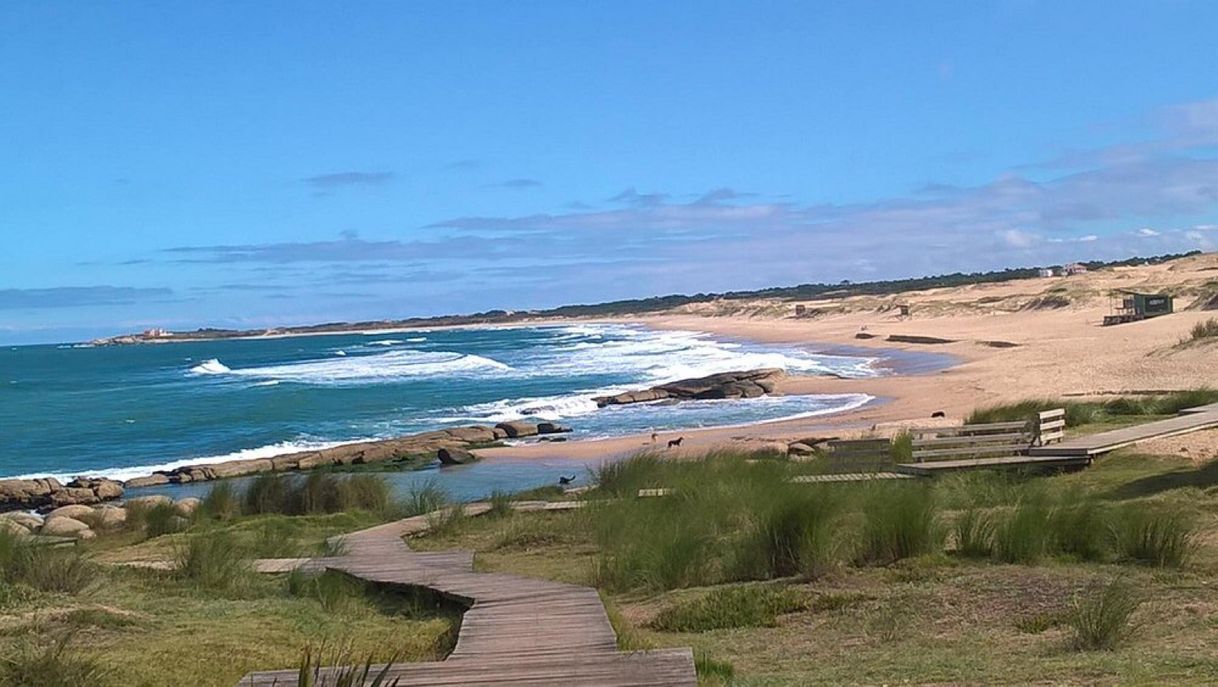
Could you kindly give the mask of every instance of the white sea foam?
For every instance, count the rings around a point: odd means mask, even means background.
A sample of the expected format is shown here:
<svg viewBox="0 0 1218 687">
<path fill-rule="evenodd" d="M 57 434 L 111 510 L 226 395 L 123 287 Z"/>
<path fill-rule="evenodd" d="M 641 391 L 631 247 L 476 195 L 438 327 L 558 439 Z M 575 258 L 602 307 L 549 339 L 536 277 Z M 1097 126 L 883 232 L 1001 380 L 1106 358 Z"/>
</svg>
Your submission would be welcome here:
<svg viewBox="0 0 1218 687">
<path fill-rule="evenodd" d="M 423 342 L 427 341 L 427 337 L 414 337 L 404 340 L 408 343 L 416 343 Z"/>
<path fill-rule="evenodd" d="M 376 340 L 368 342 L 367 341 L 367 345 L 372 346 L 392 346 L 400 344 L 405 342 L 403 340 L 395 339 L 384 339 L 382 340 Z"/>
<path fill-rule="evenodd" d="M 656 331 L 622 325 L 585 325 L 559 328 L 554 347 L 536 357 L 536 365 L 528 368 L 535 375 L 568 376 L 592 373 L 630 375 L 650 385 L 730 371 L 773 367 L 800 374 L 830 374 L 852 377 L 872 376 L 874 359 L 816 354 L 792 348 L 719 341 L 706 334 L 688 331 Z"/>
<path fill-rule="evenodd" d="M 231 369 L 216 360 L 211 360 L 192 368 L 192 372 L 203 374 L 221 374 L 234 377 L 268 379 L 307 384 L 341 384 L 383 382 L 396 379 L 443 376 L 479 376 L 510 371 L 509 366 L 487 357 L 450 352 L 430 352 L 406 350 L 397 350 L 374 355 L 349 356 L 254 367 Z"/>
<path fill-rule="evenodd" d="M 35 473 L 13 477 L 13 479 L 31 479 L 51 476 L 64 483 L 79 476 L 90 477 L 103 477 L 120 481 L 148 475 L 154 472 L 171 470 L 187 466 L 241 460 L 267 458 L 296 452 L 325 449 L 362 440 L 324 442 L 320 441 L 286 441 L 255 448 L 241 450 L 225 454 L 184 459 L 162 463 L 135 466 L 94 469 L 86 469 L 74 472 L 54 473 Z"/>
<path fill-rule="evenodd" d="M 340 349 L 335 351 L 335 355 L 340 357 L 344 357 L 348 354 L 343 350 Z"/>
<path fill-rule="evenodd" d="M 189 369 L 192 373 L 199 374 L 216 375 L 229 373 L 232 371 L 218 359 L 209 359 Z"/>
</svg>

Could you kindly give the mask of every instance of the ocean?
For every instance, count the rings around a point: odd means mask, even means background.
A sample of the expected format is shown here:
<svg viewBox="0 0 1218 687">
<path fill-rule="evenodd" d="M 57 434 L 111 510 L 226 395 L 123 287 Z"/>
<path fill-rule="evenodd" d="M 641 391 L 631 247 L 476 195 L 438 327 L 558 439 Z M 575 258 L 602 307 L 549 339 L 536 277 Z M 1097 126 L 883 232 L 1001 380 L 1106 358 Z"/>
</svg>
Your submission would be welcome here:
<svg viewBox="0 0 1218 687">
<path fill-rule="evenodd" d="M 762 345 L 687 331 L 661 331 L 621 324 L 581 324 L 523 327 L 473 328 L 99 347 L 76 344 L 0 348 L 0 477 L 99 475 L 124 479 L 186 464 L 265 456 L 453 426 L 528 418 L 561 421 L 574 429 L 571 439 L 738 424 L 832 413 L 860 406 L 872 399 L 864 395 L 804 395 L 595 408 L 592 397 L 725 371 L 777 366 L 793 373 L 861 377 L 879 374 L 880 359 L 863 355 L 822 353 L 813 347 Z M 453 492 L 471 493 L 508 486 L 518 489 L 550 481 L 564 467 L 560 462 L 529 466 L 503 461 L 445 474 Z"/>
</svg>

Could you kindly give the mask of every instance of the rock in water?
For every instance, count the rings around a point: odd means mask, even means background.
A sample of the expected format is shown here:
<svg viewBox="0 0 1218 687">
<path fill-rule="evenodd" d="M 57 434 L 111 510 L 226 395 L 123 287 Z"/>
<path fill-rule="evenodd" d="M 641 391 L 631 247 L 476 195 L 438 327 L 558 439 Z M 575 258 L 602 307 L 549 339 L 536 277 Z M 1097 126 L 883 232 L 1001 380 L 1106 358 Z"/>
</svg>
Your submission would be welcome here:
<svg viewBox="0 0 1218 687">
<path fill-rule="evenodd" d="M 443 465 L 457 465 L 471 463 L 478 459 L 470 452 L 463 449 L 442 447 L 437 452 L 437 457 Z"/>
<path fill-rule="evenodd" d="M 518 438 L 538 435 L 538 426 L 532 423 L 516 421 L 517 422 L 509 422 L 499 423 L 495 428 L 501 429 L 506 433 L 508 438 Z"/>
<path fill-rule="evenodd" d="M 612 396 L 593 398 L 599 407 L 645 402 L 671 398 L 681 400 L 754 398 L 773 392 L 777 382 L 786 373 L 776 368 L 765 368 L 757 370 L 720 373 L 704 377 L 682 380 L 643 390 L 626 392 Z"/>
</svg>

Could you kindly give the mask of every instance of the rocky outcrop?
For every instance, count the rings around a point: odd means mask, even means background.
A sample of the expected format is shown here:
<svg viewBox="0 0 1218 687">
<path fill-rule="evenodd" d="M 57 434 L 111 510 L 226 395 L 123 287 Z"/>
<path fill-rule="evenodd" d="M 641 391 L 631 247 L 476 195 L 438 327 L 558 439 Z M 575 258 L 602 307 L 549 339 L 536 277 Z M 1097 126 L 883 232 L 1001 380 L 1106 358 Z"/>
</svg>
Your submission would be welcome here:
<svg viewBox="0 0 1218 687">
<path fill-rule="evenodd" d="M 598 397 L 593 399 L 599 407 L 646 402 L 668 399 L 685 400 L 718 399 L 755 398 L 772 392 L 785 373 L 779 368 L 764 368 L 758 370 L 721 373 L 704 377 L 678 381 L 643 390 L 626 392 L 612 396 Z"/>
<path fill-rule="evenodd" d="M 0 480 L 0 510 L 36 509 L 55 508 L 68 505 L 82 504 L 89 505 L 119 498 L 123 495 L 123 486 L 114 480 L 77 478 L 64 485 L 53 478 L 26 480 L 16 479 Z"/>
<path fill-rule="evenodd" d="M 470 463 L 476 461 L 476 457 L 470 452 L 466 450 L 457 448 L 442 448 L 437 451 L 437 457 L 443 465 L 458 465 Z"/>
<path fill-rule="evenodd" d="M 467 451 L 473 447 L 492 443 L 505 438 L 569 431 L 556 423 L 542 423 L 515 422 L 501 424 L 495 427 L 469 426 L 426 432 L 393 439 L 354 443 L 320 450 L 300 452 L 267 458 L 232 461 L 220 463 L 192 465 L 130 480 L 124 484 L 129 488 L 204 481 L 246 476 L 267 472 L 301 471 L 324 467 L 356 465 L 402 461 L 418 458 L 434 459 L 441 450 Z"/>
<path fill-rule="evenodd" d="M 69 537 L 78 536 L 78 533 L 90 529 L 88 525 L 84 522 L 72 518 L 66 517 L 61 517 L 48 519 L 41 528 L 39 533 L 43 535 Z"/>
</svg>

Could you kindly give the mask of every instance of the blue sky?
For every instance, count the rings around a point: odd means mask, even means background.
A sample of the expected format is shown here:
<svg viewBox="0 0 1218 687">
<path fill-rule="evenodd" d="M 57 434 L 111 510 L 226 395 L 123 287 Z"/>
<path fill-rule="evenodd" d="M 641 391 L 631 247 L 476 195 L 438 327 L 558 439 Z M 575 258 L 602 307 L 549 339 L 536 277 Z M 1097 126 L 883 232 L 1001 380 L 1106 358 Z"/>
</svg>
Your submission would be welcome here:
<svg viewBox="0 0 1218 687">
<path fill-rule="evenodd" d="M 231 2 L 89 3 L 15 0 L 0 7 L 0 342 L 68 340 L 149 327 L 258 326 L 547 306 L 661 294 L 876 278 L 1218 247 L 1218 3 L 1185 1 L 840 3 L 724 2 Z"/>
</svg>

